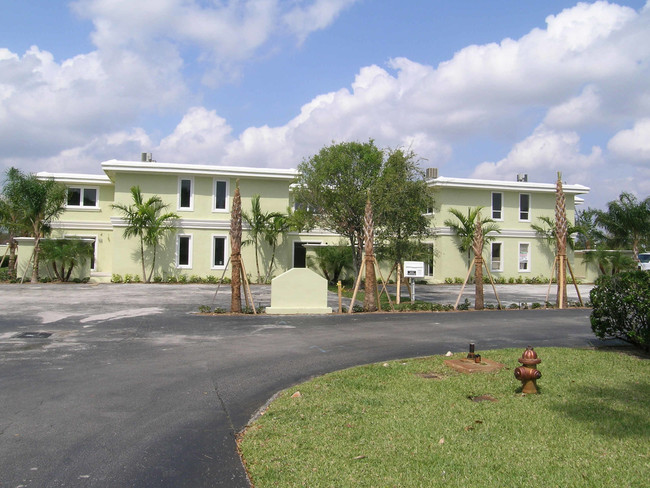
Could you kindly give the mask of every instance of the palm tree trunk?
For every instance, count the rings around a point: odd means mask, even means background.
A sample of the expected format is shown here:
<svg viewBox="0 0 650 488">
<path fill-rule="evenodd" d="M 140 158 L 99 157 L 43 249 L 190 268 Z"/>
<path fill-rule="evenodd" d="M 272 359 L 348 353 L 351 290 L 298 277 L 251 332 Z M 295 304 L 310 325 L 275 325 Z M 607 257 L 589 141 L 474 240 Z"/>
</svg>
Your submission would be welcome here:
<svg viewBox="0 0 650 488">
<path fill-rule="evenodd" d="M 140 248 L 141 254 L 142 274 L 142 279 L 146 281 L 146 272 L 144 256 L 144 243 L 143 238 L 144 237 L 140 236 Z"/>
<path fill-rule="evenodd" d="M 377 310 L 377 281 L 375 273 L 374 240 L 374 222 L 372 210 L 372 206 L 368 197 L 366 205 L 364 221 L 365 247 L 365 281 L 364 286 L 365 290 L 364 309 L 369 312 L 373 312 Z"/>
<path fill-rule="evenodd" d="M 231 238 L 231 262 L 232 266 L 231 275 L 231 313 L 242 313 L 241 300 L 241 275 L 242 271 L 241 264 L 241 249 L 242 227 L 241 200 L 239 184 L 237 180 L 235 192 L 233 198 L 233 203 L 231 217 L 230 240 Z"/>
<path fill-rule="evenodd" d="M 146 283 L 150 283 L 153 274 L 155 269 L 156 253 L 157 249 L 157 245 L 155 243 L 153 246 L 153 256 L 151 269 L 149 274 L 146 280 Z"/>
<path fill-rule="evenodd" d="M 33 268 L 32 270 L 31 283 L 38 283 L 39 279 L 39 256 L 40 234 L 35 238 Z"/>
</svg>

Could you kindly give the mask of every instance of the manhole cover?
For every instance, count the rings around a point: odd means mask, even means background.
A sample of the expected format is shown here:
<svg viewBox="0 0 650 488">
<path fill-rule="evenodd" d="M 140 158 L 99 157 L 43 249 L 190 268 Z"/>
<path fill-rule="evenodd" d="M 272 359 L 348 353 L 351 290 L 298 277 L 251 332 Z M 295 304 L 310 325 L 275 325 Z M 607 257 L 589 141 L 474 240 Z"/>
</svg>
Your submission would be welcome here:
<svg viewBox="0 0 650 488">
<path fill-rule="evenodd" d="M 14 336 L 14 338 L 33 339 L 40 339 L 49 338 L 52 334 L 53 333 L 45 332 L 24 332 Z"/>
</svg>

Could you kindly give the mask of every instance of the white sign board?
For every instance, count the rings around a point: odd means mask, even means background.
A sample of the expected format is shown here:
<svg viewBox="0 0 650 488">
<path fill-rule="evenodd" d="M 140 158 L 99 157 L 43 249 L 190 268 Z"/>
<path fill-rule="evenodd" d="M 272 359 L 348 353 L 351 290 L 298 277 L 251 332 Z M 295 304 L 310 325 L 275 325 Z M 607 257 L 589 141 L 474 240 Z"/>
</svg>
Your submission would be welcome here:
<svg viewBox="0 0 650 488">
<path fill-rule="evenodd" d="M 425 278 L 425 262 L 408 261 L 404 261 L 404 276 L 407 278 Z"/>
</svg>

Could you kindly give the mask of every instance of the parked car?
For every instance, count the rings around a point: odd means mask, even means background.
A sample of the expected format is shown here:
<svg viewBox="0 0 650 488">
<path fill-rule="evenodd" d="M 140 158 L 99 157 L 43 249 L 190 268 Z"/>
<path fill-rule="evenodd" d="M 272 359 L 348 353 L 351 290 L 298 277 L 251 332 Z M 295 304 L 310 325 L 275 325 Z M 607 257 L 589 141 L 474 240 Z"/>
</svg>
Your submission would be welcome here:
<svg viewBox="0 0 650 488">
<path fill-rule="evenodd" d="M 650 271 L 650 253 L 639 253 L 638 258 L 639 258 L 638 269 L 641 270 Z"/>
</svg>

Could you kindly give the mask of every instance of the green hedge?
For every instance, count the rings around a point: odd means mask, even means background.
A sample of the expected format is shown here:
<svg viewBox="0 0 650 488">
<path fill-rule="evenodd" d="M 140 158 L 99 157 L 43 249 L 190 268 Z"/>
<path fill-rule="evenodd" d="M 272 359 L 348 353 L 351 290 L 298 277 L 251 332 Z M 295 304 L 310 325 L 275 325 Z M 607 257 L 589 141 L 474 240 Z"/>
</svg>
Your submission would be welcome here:
<svg viewBox="0 0 650 488">
<path fill-rule="evenodd" d="M 650 272 L 644 271 L 623 272 L 613 276 L 602 276 L 596 281 L 596 285 L 591 291 L 590 296 L 593 308 L 591 319 L 592 330 L 599 338 L 617 338 L 633 344 L 641 346 L 648 350 L 650 346 Z"/>
</svg>

